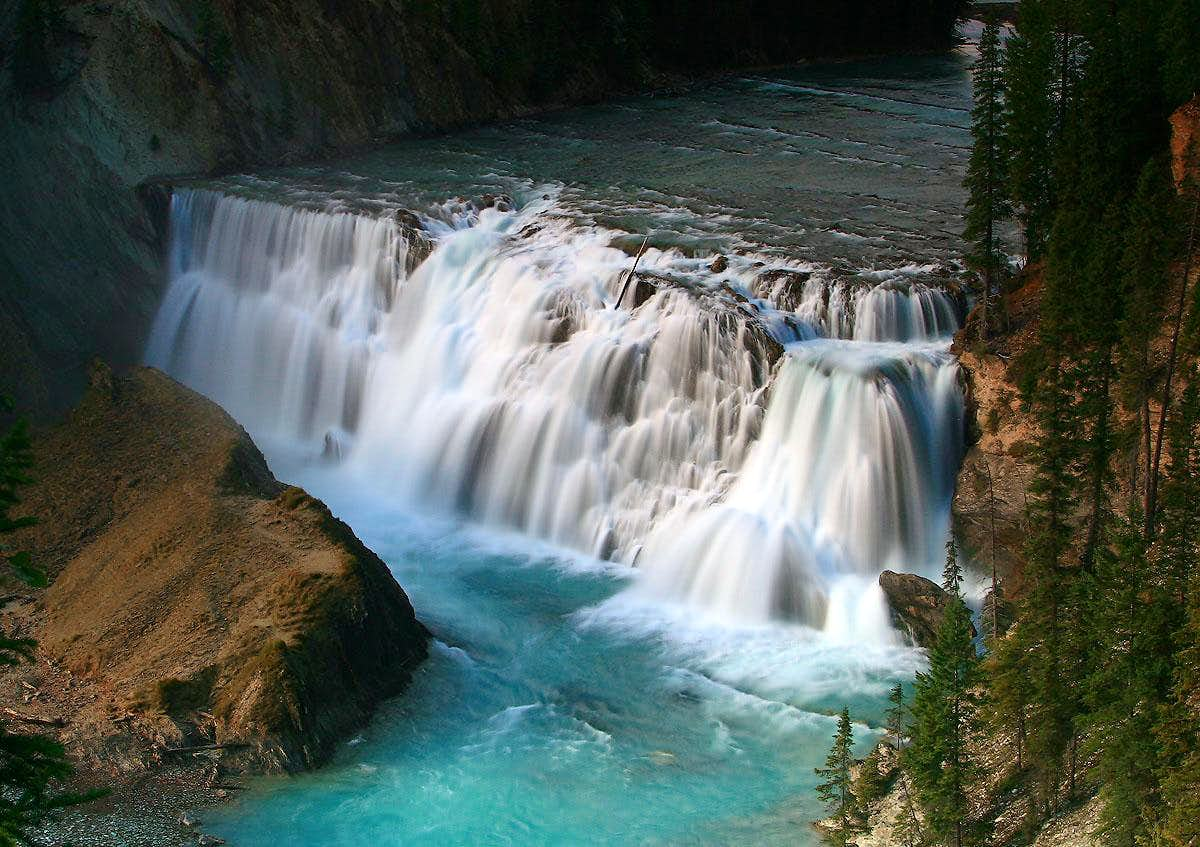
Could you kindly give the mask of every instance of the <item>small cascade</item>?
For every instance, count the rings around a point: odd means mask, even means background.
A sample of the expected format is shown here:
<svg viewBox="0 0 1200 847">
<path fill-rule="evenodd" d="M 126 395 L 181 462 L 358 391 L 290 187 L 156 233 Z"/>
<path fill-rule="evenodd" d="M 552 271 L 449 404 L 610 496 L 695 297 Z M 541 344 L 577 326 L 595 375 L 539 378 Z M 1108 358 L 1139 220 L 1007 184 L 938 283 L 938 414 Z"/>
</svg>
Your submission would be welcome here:
<svg viewBox="0 0 1200 847">
<path fill-rule="evenodd" d="M 645 542 L 644 565 L 651 588 L 709 605 L 726 617 L 753 621 L 774 617 L 825 621 L 830 587 L 846 575 L 873 576 L 885 568 L 908 570 L 935 560 L 940 553 L 948 504 L 961 451 L 962 403 L 956 368 L 945 350 L 828 341 L 801 344 L 791 351 L 776 381 L 762 434 L 727 497 L 694 511 L 681 510 L 660 523 Z"/>
<path fill-rule="evenodd" d="M 890 341 L 917 342 L 949 338 L 961 324 L 961 307 L 956 298 L 941 287 L 934 287 L 901 271 L 878 281 L 832 277 L 826 273 L 776 268 L 757 274 L 748 286 L 755 296 L 800 319 L 816 336 L 878 342 Z M 879 272 L 868 272 L 865 276 L 879 277 Z M 920 272 L 933 269 L 917 268 Z"/>
<path fill-rule="evenodd" d="M 876 608 L 843 580 L 869 578 L 884 568 L 927 569 L 938 557 L 961 440 L 961 397 L 946 338 L 957 324 L 957 306 L 944 291 L 901 274 L 872 286 L 860 280 L 834 281 L 826 269 L 769 271 L 741 256 L 721 275 L 679 250 L 649 248 L 638 262 L 616 245 L 629 237 L 578 220 L 547 198 L 515 212 L 500 206 L 435 218 L 324 212 L 201 190 L 179 190 L 172 201 L 171 282 L 153 329 L 146 359 L 221 403 L 261 441 L 336 460 L 407 503 L 518 530 L 604 558 L 638 564 L 648 590 L 702 605 L 736 620 L 790 619 L 847 630 L 847 604 Z"/>
</svg>

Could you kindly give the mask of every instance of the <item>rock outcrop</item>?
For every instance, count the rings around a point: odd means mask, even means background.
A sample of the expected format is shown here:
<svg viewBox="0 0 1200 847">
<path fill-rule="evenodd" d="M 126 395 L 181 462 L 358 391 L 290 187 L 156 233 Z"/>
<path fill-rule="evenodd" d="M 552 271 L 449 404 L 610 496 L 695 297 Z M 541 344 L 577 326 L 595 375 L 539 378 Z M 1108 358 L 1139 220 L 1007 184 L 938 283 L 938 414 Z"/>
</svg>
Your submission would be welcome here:
<svg viewBox="0 0 1200 847">
<path fill-rule="evenodd" d="M 884 571 L 879 578 L 879 584 L 883 591 L 890 609 L 893 625 L 907 636 L 915 646 L 928 647 L 934 643 L 950 596 L 943 588 L 930 580 L 918 575 Z"/>
<path fill-rule="evenodd" d="M 364 724 L 380 701 L 400 693 L 426 652 L 427 633 L 384 563 L 320 502 L 275 480 L 252 440 L 222 409 L 151 368 L 118 380 L 100 366 L 84 399 L 66 422 L 36 438 L 35 484 L 27 490 L 24 505 L 40 522 L 17 539 L 51 575 L 52 585 L 33 601 L 42 608 L 33 631 L 47 660 L 112 701 L 110 707 L 137 720 L 155 739 L 156 756 L 173 746 L 224 745 L 228 769 L 262 771 L 296 770 L 320 764 L 346 735 Z M 113 746 L 102 725 L 91 742 L 79 741 L 98 763 L 119 771 L 139 765 L 105 759 L 104 748 Z"/>
<path fill-rule="evenodd" d="M 986 348 L 977 341 L 978 311 L 973 312 L 953 343 L 965 378 L 969 447 L 959 472 L 953 504 L 954 534 L 974 568 L 989 572 L 994 561 L 999 578 L 1006 582 L 1004 594 L 1011 597 L 1019 592 L 1025 541 L 1025 507 L 1034 472 L 1031 452 L 1037 435 L 1036 423 L 1022 401 L 1019 385 L 1030 351 L 1036 346 L 1042 281 L 1040 267 L 1025 270 L 1018 289 L 1005 297 L 1008 330 L 990 339 Z"/>
</svg>

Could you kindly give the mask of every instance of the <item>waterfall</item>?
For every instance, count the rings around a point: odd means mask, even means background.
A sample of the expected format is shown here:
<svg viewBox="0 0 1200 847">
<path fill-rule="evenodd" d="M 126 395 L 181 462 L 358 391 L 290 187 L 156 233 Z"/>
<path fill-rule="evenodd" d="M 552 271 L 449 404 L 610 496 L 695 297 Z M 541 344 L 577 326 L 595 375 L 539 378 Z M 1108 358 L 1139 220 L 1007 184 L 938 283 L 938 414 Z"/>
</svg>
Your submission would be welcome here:
<svg viewBox="0 0 1200 847">
<path fill-rule="evenodd" d="M 947 338 L 958 322 L 954 298 L 907 272 L 846 280 L 823 268 L 771 266 L 753 256 L 733 256 L 719 273 L 681 250 L 649 248 L 637 263 L 620 246 L 629 236 L 591 225 L 546 198 L 515 212 L 494 208 L 419 217 L 437 247 L 419 264 L 411 215 L 333 213 L 202 190 L 179 190 L 171 203 L 170 283 L 152 331 L 146 359 L 221 403 L 263 443 L 297 445 L 364 476 L 412 504 L 518 530 L 604 558 L 638 564 L 647 590 L 706 606 L 724 617 L 755 621 L 778 617 L 831 626 L 840 579 L 893 569 L 928 570 L 937 561 L 961 440 L 961 396 Z"/>
</svg>

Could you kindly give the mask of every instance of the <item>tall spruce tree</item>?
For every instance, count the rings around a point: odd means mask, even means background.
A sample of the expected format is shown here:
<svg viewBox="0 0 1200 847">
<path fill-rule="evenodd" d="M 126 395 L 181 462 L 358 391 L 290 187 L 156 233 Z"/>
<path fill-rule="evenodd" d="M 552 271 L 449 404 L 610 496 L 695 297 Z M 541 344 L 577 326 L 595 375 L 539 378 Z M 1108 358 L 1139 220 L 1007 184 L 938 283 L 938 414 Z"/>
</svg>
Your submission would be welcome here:
<svg viewBox="0 0 1200 847">
<path fill-rule="evenodd" d="M 1160 804 L 1148 808 L 1155 813 L 1147 826 L 1158 842 L 1176 847 L 1191 847 L 1200 842 L 1200 580 L 1195 576 L 1200 569 L 1200 390 L 1196 376 L 1183 391 L 1170 438 L 1172 447 L 1169 477 L 1164 483 L 1161 530 L 1155 546 L 1161 562 L 1165 594 L 1171 596 L 1170 606 L 1177 606 L 1180 600 L 1186 607 L 1186 620 L 1177 630 L 1171 667 L 1172 683 L 1154 729 L 1159 745 L 1158 777 L 1160 781 Z M 1197 354 L 1192 348 L 1193 373 Z"/>
<path fill-rule="evenodd" d="M 29 843 L 33 830 L 55 811 L 98 796 L 95 792 L 83 795 L 60 791 L 59 784 L 72 774 L 72 769 L 60 744 L 45 736 L 12 731 L 4 722 L 0 722 L 0 847 L 15 847 Z M 11 513 L 20 503 L 19 489 L 30 482 L 28 472 L 32 462 L 28 429 L 19 421 L 0 436 L 0 556 L 19 580 L 33 586 L 45 586 L 45 574 L 34 565 L 27 551 L 13 549 L 4 541 L 14 532 L 33 523 L 31 516 L 16 517 Z M 13 665 L 32 660 L 36 642 L 0 632 L 0 665 Z M 11 402 L 0 396 L 0 413 L 11 412 Z"/>
<path fill-rule="evenodd" d="M 1157 365 L 1153 344 L 1164 317 L 1166 287 L 1162 282 L 1168 278 L 1170 264 L 1178 250 L 1176 198 L 1167 164 L 1161 155 L 1153 158 L 1144 166 L 1131 202 L 1120 269 L 1125 308 L 1120 327 L 1123 353 L 1120 366 L 1121 397 L 1123 406 L 1132 414 L 1136 426 L 1131 438 L 1128 487 L 1131 498 L 1140 498 L 1144 514 L 1152 451 L 1152 430 L 1151 405 Z"/>
<path fill-rule="evenodd" d="M 965 183 L 968 193 L 964 236 L 973 246 L 969 259 L 980 280 L 980 334 L 985 340 L 990 333 L 991 319 L 989 307 L 1004 261 L 997 228 L 1012 214 L 1008 197 L 1008 167 L 1005 152 L 1005 111 L 1003 55 L 998 18 L 993 16 L 986 20 L 979 43 L 979 57 L 973 68 L 972 146 Z"/>
<path fill-rule="evenodd" d="M 1053 164 L 1055 157 L 1055 106 L 1052 94 L 1054 74 L 1055 49 L 1051 3 L 1046 0 L 1027 0 L 1021 3 L 1015 31 L 1006 44 L 1005 82 L 1007 111 L 1005 140 L 1011 197 L 1016 204 L 1025 239 L 1026 256 L 1031 260 L 1038 260 L 1044 251 L 1053 215 Z"/>
<path fill-rule="evenodd" d="M 971 615 L 959 592 L 962 577 L 952 540 L 947 546 L 945 588 L 951 595 L 929 655 L 929 672 L 917 676 L 912 711 L 911 745 L 904 753 L 904 763 L 925 816 L 926 828 L 933 838 L 959 847 L 977 842 L 978 828 L 972 817 L 969 793 L 978 776 L 968 748 L 978 731 L 978 703 L 979 661 L 974 642 Z"/>
<path fill-rule="evenodd" d="M 853 731 L 848 707 L 844 707 L 840 715 L 833 744 L 824 767 L 815 769 L 815 773 L 822 781 L 816 788 L 818 797 L 824 805 L 826 813 L 833 823 L 833 827 L 828 833 L 830 842 L 838 847 L 847 847 L 857 829 L 856 812 L 856 800 L 852 790 L 851 768 L 853 764 Z"/>
<path fill-rule="evenodd" d="M 889 692 L 888 707 L 886 713 L 886 727 L 889 740 L 894 750 L 898 752 L 903 748 L 903 739 L 906 729 L 906 708 L 904 700 L 904 692 L 902 683 L 896 683 Z"/>
</svg>

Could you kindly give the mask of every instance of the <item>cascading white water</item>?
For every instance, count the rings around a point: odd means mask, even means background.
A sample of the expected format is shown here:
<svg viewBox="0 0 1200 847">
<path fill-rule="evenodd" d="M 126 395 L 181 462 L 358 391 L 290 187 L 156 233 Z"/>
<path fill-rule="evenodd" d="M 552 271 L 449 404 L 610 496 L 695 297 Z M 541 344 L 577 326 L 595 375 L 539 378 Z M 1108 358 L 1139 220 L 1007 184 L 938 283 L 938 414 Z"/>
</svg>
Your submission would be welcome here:
<svg viewBox="0 0 1200 847">
<path fill-rule="evenodd" d="M 919 571 L 936 560 L 960 445 L 961 397 L 944 337 L 956 324 L 955 304 L 944 292 L 898 274 L 875 286 L 832 280 L 823 271 L 766 271 L 749 257 L 735 257 L 721 274 L 675 250 L 648 250 L 619 304 L 632 257 L 613 246 L 616 233 L 577 223 L 546 199 L 513 214 L 487 209 L 458 229 L 442 225 L 437 249 L 410 274 L 406 227 L 390 217 L 331 214 L 204 191 L 178 191 L 172 202 L 171 283 L 153 330 L 146 358 L 222 403 L 261 440 L 307 444 L 415 503 L 506 526 L 604 557 L 638 563 L 652 590 L 708 606 L 723 616 L 744 620 L 787 617 L 822 627 L 846 618 L 829 604 L 843 576 L 875 574 L 885 566 Z"/>
<path fill-rule="evenodd" d="M 757 621 L 771 616 L 825 621 L 829 586 L 845 575 L 875 575 L 884 567 L 910 571 L 936 558 L 946 527 L 943 519 L 961 449 L 961 399 L 955 369 L 943 349 L 821 341 L 798 345 L 787 359 L 775 384 L 761 437 L 725 499 L 694 512 L 680 510 L 653 529 L 645 548 L 645 567 L 651 587 L 684 592 L 688 598 L 714 606 L 725 615 Z"/>
</svg>

